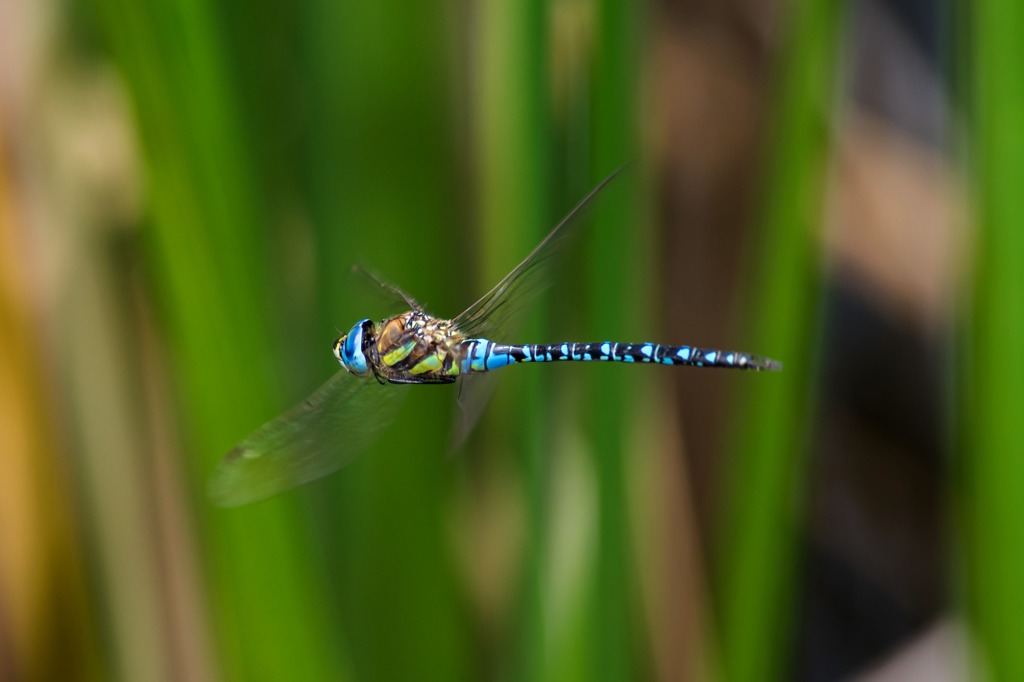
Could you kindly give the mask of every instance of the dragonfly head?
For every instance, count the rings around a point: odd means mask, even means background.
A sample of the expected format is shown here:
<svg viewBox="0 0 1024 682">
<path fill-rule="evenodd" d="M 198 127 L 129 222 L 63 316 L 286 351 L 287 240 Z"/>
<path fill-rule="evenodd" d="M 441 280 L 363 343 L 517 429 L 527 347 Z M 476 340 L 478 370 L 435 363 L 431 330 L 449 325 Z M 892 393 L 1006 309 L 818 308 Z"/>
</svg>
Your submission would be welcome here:
<svg viewBox="0 0 1024 682">
<path fill-rule="evenodd" d="M 366 377 L 372 374 L 368 355 L 375 344 L 375 328 L 373 322 L 367 318 L 357 322 L 348 333 L 335 341 L 333 345 L 333 352 L 336 358 L 351 374 L 361 377 Z"/>
</svg>

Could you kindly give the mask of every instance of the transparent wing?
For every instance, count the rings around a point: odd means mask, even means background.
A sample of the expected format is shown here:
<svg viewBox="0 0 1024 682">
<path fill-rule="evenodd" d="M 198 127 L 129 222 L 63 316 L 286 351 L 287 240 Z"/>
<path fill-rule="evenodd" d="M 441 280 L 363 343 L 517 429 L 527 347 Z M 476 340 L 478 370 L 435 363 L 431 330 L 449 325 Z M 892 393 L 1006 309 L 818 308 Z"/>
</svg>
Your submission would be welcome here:
<svg viewBox="0 0 1024 682">
<path fill-rule="evenodd" d="M 460 377 L 458 381 L 458 394 L 452 431 L 450 435 L 449 448 L 451 452 L 455 452 L 463 446 L 474 427 L 482 415 L 486 406 L 493 394 L 496 387 L 494 372 Z"/>
<path fill-rule="evenodd" d="M 562 240 L 569 232 L 569 228 L 605 186 L 622 171 L 624 167 L 614 171 L 599 184 L 563 218 L 530 254 L 489 291 L 454 319 L 462 333 L 469 338 L 484 337 L 509 343 L 507 334 L 530 305 L 538 293 L 544 289 L 549 281 L 549 265 Z"/>
<path fill-rule="evenodd" d="M 462 333 L 469 338 L 482 337 L 512 343 L 522 317 L 531 307 L 538 294 L 550 283 L 550 266 L 569 229 L 605 186 L 623 170 L 624 166 L 611 173 L 572 209 L 548 234 L 533 251 L 493 288 L 454 319 Z M 495 388 L 495 375 L 489 373 L 460 377 L 459 396 L 451 442 L 453 451 L 461 447 L 481 415 Z"/>
<path fill-rule="evenodd" d="M 390 300 L 398 302 L 403 302 L 410 309 L 419 311 L 423 311 L 422 306 L 414 299 L 398 287 L 388 282 L 375 271 L 363 265 L 356 264 L 351 267 L 351 273 L 359 276 L 364 281 L 368 280 L 378 292 L 385 293 Z"/>
<path fill-rule="evenodd" d="M 267 498 L 336 471 L 372 445 L 379 431 L 393 420 L 397 407 L 406 394 L 405 387 L 359 379 L 341 369 L 305 401 L 260 427 L 229 452 L 214 471 L 208 483 L 208 495 L 214 503 L 223 506 L 237 506 Z"/>
</svg>

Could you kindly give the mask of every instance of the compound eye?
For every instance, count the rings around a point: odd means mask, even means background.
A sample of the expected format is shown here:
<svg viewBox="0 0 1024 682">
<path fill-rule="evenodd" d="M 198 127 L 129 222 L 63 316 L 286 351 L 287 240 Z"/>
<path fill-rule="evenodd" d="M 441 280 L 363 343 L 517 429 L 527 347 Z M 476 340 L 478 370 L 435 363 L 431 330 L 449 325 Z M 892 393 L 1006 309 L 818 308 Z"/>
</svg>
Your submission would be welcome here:
<svg viewBox="0 0 1024 682">
<path fill-rule="evenodd" d="M 336 359 L 351 373 L 356 376 L 365 377 L 371 373 L 365 350 L 368 343 L 373 344 L 373 323 L 367 318 L 356 323 L 348 333 L 334 342 L 333 348 Z"/>
</svg>

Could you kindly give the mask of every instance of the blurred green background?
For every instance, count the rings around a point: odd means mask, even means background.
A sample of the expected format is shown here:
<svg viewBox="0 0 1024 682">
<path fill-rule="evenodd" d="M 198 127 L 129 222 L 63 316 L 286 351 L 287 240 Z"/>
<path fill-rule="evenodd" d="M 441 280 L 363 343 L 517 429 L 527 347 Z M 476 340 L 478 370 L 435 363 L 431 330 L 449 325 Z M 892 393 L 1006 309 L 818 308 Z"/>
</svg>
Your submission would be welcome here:
<svg viewBox="0 0 1024 682">
<path fill-rule="evenodd" d="M 378 2 L 218 3 L 205 0 L 11 0 L 0 5 L 0 680 L 501 680 L 1024 679 L 1024 420 L 1024 375 L 1017 357 L 1024 342 L 1024 81 L 1024 10 L 1010 0 L 967 3 L 548 0 L 421 3 Z M 499 280 L 604 176 L 627 163 L 630 167 L 599 197 L 559 256 L 551 284 L 515 342 L 650 341 L 741 349 L 783 360 L 781 375 L 584 364 L 507 369 L 470 441 L 456 454 L 448 449 L 457 387 L 416 387 L 375 448 L 337 474 L 251 507 L 216 509 L 205 498 L 205 480 L 223 454 L 253 429 L 306 396 L 336 370 L 328 344 L 357 319 L 398 313 L 349 267 L 365 263 L 443 317 L 453 317 Z"/>
</svg>

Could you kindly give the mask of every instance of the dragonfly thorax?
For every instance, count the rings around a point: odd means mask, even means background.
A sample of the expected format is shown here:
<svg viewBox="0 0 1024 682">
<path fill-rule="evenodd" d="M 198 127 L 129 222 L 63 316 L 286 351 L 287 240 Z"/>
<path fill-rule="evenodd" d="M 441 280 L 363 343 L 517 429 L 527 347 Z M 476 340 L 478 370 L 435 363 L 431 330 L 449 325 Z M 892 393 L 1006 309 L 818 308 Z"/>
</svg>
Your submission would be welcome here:
<svg viewBox="0 0 1024 682">
<path fill-rule="evenodd" d="M 348 333 L 335 341 L 333 347 L 335 357 L 349 373 L 361 377 L 375 376 L 380 382 L 403 383 L 451 383 L 459 373 L 460 342 L 464 339 L 452 321 L 435 318 L 420 310 L 412 310 L 383 320 L 375 326 L 368 318 L 358 321 Z"/>
</svg>

